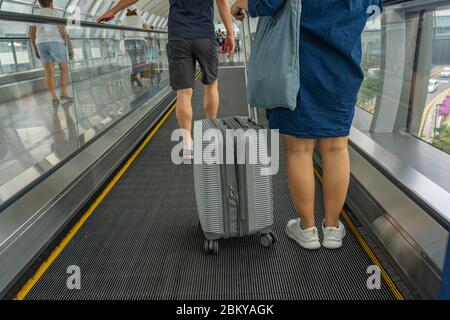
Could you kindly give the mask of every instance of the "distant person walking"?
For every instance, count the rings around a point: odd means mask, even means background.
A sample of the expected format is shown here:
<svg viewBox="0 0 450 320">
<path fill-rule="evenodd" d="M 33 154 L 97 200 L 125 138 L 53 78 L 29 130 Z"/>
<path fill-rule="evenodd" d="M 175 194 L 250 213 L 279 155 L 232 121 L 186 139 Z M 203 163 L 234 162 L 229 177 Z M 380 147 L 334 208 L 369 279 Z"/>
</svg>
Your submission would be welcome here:
<svg viewBox="0 0 450 320">
<path fill-rule="evenodd" d="M 55 85 L 55 78 L 54 63 L 58 63 L 60 71 L 61 93 L 61 102 L 70 102 L 74 99 L 68 94 L 67 87 L 69 75 L 68 74 L 68 63 L 67 52 L 72 60 L 74 54 L 72 44 L 70 38 L 65 29 L 65 25 L 37 24 L 32 24 L 29 31 L 31 43 L 37 58 L 41 60 L 45 70 L 46 80 L 48 88 L 52 97 L 53 104 L 59 102 L 56 92 Z M 54 9 L 52 0 L 39 0 L 40 8 L 36 10 L 36 14 L 51 17 L 58 17 L 58 12 Z"/>
<path fill-rule="evenodd" d="M 192 108 L 192 98 L 195 81 L 196 62 L 198 62 L 202 71 L 202 76 L 201 80 L 204 85 L 204 110 L 207 118 L 214 118 L 218 115 L 219 103 L 219 97 L 217 80 L 218 70 L 218 44 L 216 38 L 214 23 L 214 0 L 169 0 L 170 8 L 168 25 L 169 33 L 169 41 L 167 47 L 169 62 L 170 83 L 173 89 L 177 91 L 177 107 L 176 114 L 179 125 L 184 131 L 184 137 L 183 158 L 190 161 L 193 157 L 192 124 L 193 115 Z M 228 0 L 216 0 L 219 12 L 227 31 L 224 47 L 227 54 L 233 54 L 235 47 L 234 29 Z M 98 22 L 109 21 L 121 10 L 137 2 L 139 0 L 121 0 L 115 7 L 97 20 Z"/>
</svg>

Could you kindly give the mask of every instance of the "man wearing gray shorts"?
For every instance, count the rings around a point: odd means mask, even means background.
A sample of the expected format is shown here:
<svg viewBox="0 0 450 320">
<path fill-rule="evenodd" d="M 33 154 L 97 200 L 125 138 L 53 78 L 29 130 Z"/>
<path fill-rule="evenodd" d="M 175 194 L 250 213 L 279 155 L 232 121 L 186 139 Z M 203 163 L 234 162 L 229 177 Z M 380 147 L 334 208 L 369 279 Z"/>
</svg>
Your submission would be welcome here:
<svg viewBox="0 0 450 320">
<path fill-rule="evenodd" d="M 170 7 L 168 27 L 169 31 L 169 41 L 167 45 L 167 52 L 169 61 L 170 83 L 173 89 L 177 91 L 177 103 L 176 114 L 180 128 L 184 129 L 183 139 L 184 143 L 183 150 L 183 158 L 190 161 L 193 157 L 192 124 L 193 113 L 192 108 L 192 97 L 195 84 L 195 77 L 196 63 L 199 63 L 202 73 L 201 81 L 204 85 L 204 110 L 208 118 L 214 118 L 218 115 L 219 103 L 219 97 L 217 80 L 218 66 L 218 44 L 216 38 L 214 23 L 214 0 L 169 0 Z M 234 51 L 235 43 L 234 30 L 228 0 L 216 0 L 219 13 L 227 31 L 225 42 L 225 53 L 230 56 Z M 122 0 L 114 7 L 96 21 L 101 22 L 111 20 L 120 11 L 139 1 L 136 0 Z"/>
</svg>

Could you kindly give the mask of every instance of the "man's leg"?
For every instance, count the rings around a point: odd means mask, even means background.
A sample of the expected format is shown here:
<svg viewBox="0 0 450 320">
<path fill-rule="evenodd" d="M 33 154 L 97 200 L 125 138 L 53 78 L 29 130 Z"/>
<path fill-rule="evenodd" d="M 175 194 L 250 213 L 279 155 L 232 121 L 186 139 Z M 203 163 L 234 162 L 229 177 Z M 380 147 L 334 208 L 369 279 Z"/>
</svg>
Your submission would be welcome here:
<svg viewBox="0 0 450 320">
<path fill-rule="evenodd" d="M 211 83 L 207 85 L 204 86 L 204 110 L 207 117 L 208 118 L 210 118 L 215 119 L 217 116 L 219 108 L 219 102 L 218 81 L 216 80 Z"/>
<path fill-rule="evenodd" d="M 184 146 L 189 148 L 193 145 L 191 132 L 192 130 L 192 121 L 193 115 L 192 106 L 192 102 L 193 89 L 189 88 L 187 89 L 183 89 L 177 90 L 177 98 L 176 115 L 179 126 L 182 129 L 184 129 L 183 136 Z"/>
<path fill-rule="evenodd" d="M 66 62 L 59 63 L 59 64 L 61 79 L 61 96 L 64 97 L 68 97 L 68 90 L 67 92 L 68 80 L 69 76 L 68 71 L 68 64 L 67 62 Z"/>
<path fill-rule="evenodd" d="M 176 115 L 179 126 L 183 131 L 183 160 L 191 160 L 193 156 L 192 123 L 193 114 L 192 107 L 192 101 L 193 89 L 195 86 L 195 61 L 190 40 L 169 40 L 167 47 L 167 51 L 169 63 L 170 84 L 173 89 L 177 91 L 177 100 Z"/>
<path fill-rule="evenodd" d="M 219 104 L 219 97 L 217 75 L 218 77 L 218 55 L 217 50 L 218 44 L 216 40 L 212 39 L 197 39 L 193 41 L 193 51 L 201 68 L 202 74 L 201 81 L 204 85 L 204 109 L 205 113 L 208 118 L 216 118 L 218 114 Z"/>
</svg>

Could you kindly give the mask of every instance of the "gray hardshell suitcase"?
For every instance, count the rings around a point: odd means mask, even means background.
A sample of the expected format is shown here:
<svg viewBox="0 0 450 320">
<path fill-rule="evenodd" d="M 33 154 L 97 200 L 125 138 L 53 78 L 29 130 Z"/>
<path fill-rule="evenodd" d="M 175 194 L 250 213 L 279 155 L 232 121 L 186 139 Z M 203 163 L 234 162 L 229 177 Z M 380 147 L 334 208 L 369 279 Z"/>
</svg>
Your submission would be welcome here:
<svg viewBox="0 0 450 320">
<path fill-rule="evenodd" d="M 259 147 L 267 153 L 268 144 L 267 131 L 256 139 L 247 138 L 243 133 L 258 132 L 265 127 L 248 117 L 233 116 L 221 119 L 209 119 L 201 120 L 202 130 L 202 137 L 209 129 L 213 129 L 222 137 L 216 137 L 223 162 L 213 163 L 211 158 L 218 159 L 215 152 L 204 152 L 212 140 L 202 142 L 202 150 L 194 150 L 194 170 L 195 192 L 200 224 L 205 236 L 204 247 L 205 252 L 217 254 L 219 249 L 218 240 L 258 234 L 261 244 L 265 247 L 271 247 L 276 241 L 276 235 L 272 232 L 273 218 L 273 199 L 272 178 L 270 174 L 262 175 L 263 166 L 260 161 L 251 161 L 251 156 L 259 157 Z M 236 136 L 227 134 L 227 129 L 239 130 L 241 134 Z M 200 155 L 203 160 L 200 164 L 195 159 Z M 246 155 L 241 151 L 245 142 Z M 231 149 L 226 145 L 234 146 Z M 226 154 L 227 148 L 230 154 Z"/>
</svg>

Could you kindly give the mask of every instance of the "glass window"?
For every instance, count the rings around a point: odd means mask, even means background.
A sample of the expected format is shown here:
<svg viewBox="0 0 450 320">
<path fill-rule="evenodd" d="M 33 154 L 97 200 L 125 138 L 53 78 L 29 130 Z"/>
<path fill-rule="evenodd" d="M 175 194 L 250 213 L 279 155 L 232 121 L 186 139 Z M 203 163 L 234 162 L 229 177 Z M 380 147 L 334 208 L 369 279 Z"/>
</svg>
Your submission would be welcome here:
<svg viewBox="0 0 450 320">
<path fill-rule="evenodd" d="M 434 12 L 434 14 L 435 34 L 434 32 L 435 39 L 440 39 L 438 38 L 445 39 L 449 37 L 450 37 L 450 10 L 439 10 Z"/>
<path fill-rule="evenodd" d="M 24 23 L 10 22 L 6 22 L 2 21 L 0 24 L 0 37 L 10 37 L 19 36 L 23 37 L 27 36 L 28 30 L 28 25 Z M 9 1 L 3 1 L 1 9 L 2 10 L 14 12 L 32 13 L 33 4 L 34 0 L 29 0 L 22 3 L 11 2 Z"/>
<path fill-rule="evenodd" d="M 94 19 L 95 18 L 99 17 L 103 14 L 111 7 L 113 6 L 113 2 L 108 1 L 104 1 L 95 13 Z"/>
<path fill-rule="evenodd" d="M 143 17 L 146 22 L 148 18 L 149 18 L 150 14 L 149 12 L 143 12 L 142 14 L 142 18 Z"/>
<path fill-rule="evenodd" d="M 54 8 L 64 11 L 65 11 L 70 1 L 71 0 L 53 0 Z"/>
<path fill-rule="evenodd" d="M 66 9 L 66 16 L 74 16 L 78 18 L 78 19 L 82 19 L 81 15 L 81 11 L 79 6 L 78 5 L 80 1 L 81 0 L 71 0 Z"/>
<path fill-rule="evenodd" d="M 72 41 L 74 52 L 74 62 L 78 62 L 84 60 L 84 55 L 83 40 L 74 40 Z"/>
<path fill-rule="evenodd" d="M 167 57 L 155 46 L 142 46 L 139 52 L 127 49 L 120 37 L 121 31 L 92 28 L 74 28 L 70 33 L 74 49 L 74 58 L 69 64 L 67 95 L 75 97 L 73 103 L 59 104 L 53 100 L 46 84 L 42 65 L 31 48 L 28 36 L 29 23 L 4 22 L 0 21 L 0 76 L 1 84 L 6 85 L 0 103 L 1 127 L 0 138 L 2 142 L 0 160 L 0 203 L 69 156 L 83 144 L 99 135 L 115 122 L 135 109 L 144 101 L 168 85 Z M 140 81 L 131 77 L 135 67 L 130 63 L 133 58 L 136 62 L 145 64 Z M 89 1 L 103 11 L 114 4 L 107 0 L 103 10 L 101 5 L 104 1 Z M 90 33 L 97 34 L 110 37 L 103 39 L 82 37 Z M 62 93 L 61 82 L 55 81 L 58 85 L 55 92 L 58 96 Z M 61 1 L 57 5 L 74 4 L 77 1 Z M 55 66 L 55 75 L 60 78 L 61 70 Z M 80 0 L 80 4 L 89 7 L 86 0 Z M 9 87 L 10 83 L 17 81 L 20 76 L 20 81 Z M 28 9 L 31 14 L 31 1 Z M 78 31 L 79 37 L 75 37 Z"/>
<path fill-rule="evenodd" d="M 89 11 L 91 8 L 95 0 L 82 0 L 76 5 L 79 7 L 82 17 L 82 19 L 87 20 L 87 19 L 89 15 Z"/>
<path fill-rule="evenodd" d="M 118 22 L 122 21 L 122 20 L 125 16 L 125 11 L 120 12 L 116 17 L 116 20 L 120 21 Z"/>
<path fill-rule="evenodd" d="M 2 71 L 2 73 L 7 73 L 14 72 L 16 71 L 15 66 L 15 60 L 12 48 L 12 41 L 0 41 L 0 59 Z"/>
<path fill-rule="evenodd" d="M 83 38 L 83 34 L 84 36 L 85 29 L 81 28 L 73 27 L 67 28 L 68 31 L 70 36 L 72 39 Z"/>
<path fill-rule="evenodd" d="M 28 25 L 23 23 L 11 22 L 1 22 L 0 25 L 0 37 L 27 37 L 28 35 Z"/>
<path fill-rule="evenodd" d="M 151 13 L 148 19 L 148 23 L 151 25 L 155 25 L 153 24 L 155 17 L 156 19 L 156 16 L 152 14 Z"/>
<path fill-rule="evenodd" d="M 12 42 L 14 46 L 16 58 L 17 68 L 17 70 L 22 71 L 29 70 L 33 68 L 33 64 L 32 55 L 33 53 L 28 40 L 17 40 Z"/>
<path fill-rule="evenodd" d="M 98 40 L 90 40 L 89 42 L 90 54 L 90 58 L 94 60 L 97 59 L 101 58 L 101 48 L 100 41 Z M 92 64 L 92 61 L 91 62 Z"/>
<path fill-rule="evenodd" d="M 362 36 L 362 67 L 365 78 L 362 84 L 360 92 L 358 96 L 357 106 L 371 113 L 375 112 L 374 111 L 379 90 L 379 82 L 381 58 L 381 45 L 382 41 L 381 36 L 381 18 L 377 17 L 374 21 L 369 21 L 367 24 Z"/>
<path fill-rule="evenodd" d="M 158 25 L 159 28 L 160 26 L 160 28 L 164 26 L 166 19 L 165 18 L 161 18 L 161 20 Z"/>
<path fill-rule="evenodd" d="M 429 12 L 423 12 L 419 14 L 420 24 L 419 22 L 420 30 L 417 37 L 416 62 L 416 67 L 414 71 L 413 86 L 415 94 L 412 97 L 412 107 L 408 116 L 409 121 L 408 126 L 410 133 L 444 151 L 450 154 L 450 9 L 447 7 Z"/>
<path fill-rule="evenodd" d="M 89 13 L 89 17 L 91 17 L 87 20 L 93 20 L 93 19 L 97 13 L 99 9 L 99 8 L 102 4 L 103 0 L 96 0 L 96 1 L 92 7 Z"/>
<path fill-rule="evenodd" d="M 157 26 L 161 18 L 162 17 L 156 16 L 153 22 L 152 23 L 153 26 Z"/>
<path fill-rule="evenodd" d="M 7 0 L 6 0 L 2 2 L 1 10 L 14 12 L 31 13 L 32 11 L 34 0 L 27 0 L 19 2 L 11 2 Z"/>
</svg>

